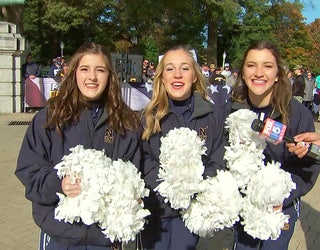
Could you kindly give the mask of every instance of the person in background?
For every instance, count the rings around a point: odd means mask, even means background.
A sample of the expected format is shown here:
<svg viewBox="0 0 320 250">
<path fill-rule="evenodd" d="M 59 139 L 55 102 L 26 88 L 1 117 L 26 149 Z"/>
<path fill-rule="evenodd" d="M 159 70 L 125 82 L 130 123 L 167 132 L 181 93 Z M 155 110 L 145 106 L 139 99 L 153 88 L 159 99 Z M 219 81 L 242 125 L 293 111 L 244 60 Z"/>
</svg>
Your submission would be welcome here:
<svg viewBox="0 0 320 250">
<path fill-rule="evenodd" d="M 65 78 L 68 70 L 68 66 L 67 62 L 63 62 L 62 67 L 62 69 L 58 71 L 56 75 L 54 76 L 54 80 L 58 83 L 60 84 Z"/>
<path fill-rule="evenodd" d="M 160 165 L 159 154 L 160 156 L 159 148 L 161 144 L 160 137 L 165 136 L 171 130 L 175 128 L 186 127 L 196 131 L 201 138 L 205 140 L 205 145 L 207 148 L 206 154 L 202 158 L 205 169 L 203 176 L 215 176 L 217 170 L 226 167 L 223 160 L 224 150 L 223 131 L 225 116 L 225 109 L 221 109 L 215 106 L 207 100 L 206 84 L 206 80 L 199 67 L 189 51 L 189 48 L 182 46 L 178 46 L 170 49 L 166 52 L 157 67 L 152 98 L 150 102 L 143 111 L 142 121 L 144 129 L 142 137 L 143 143 L 143 173 L 146 185 L 151 191 L 149 197 L 145 199 L 145 205 L 152 212 L 144 231 L 142 231 L 142 241 L 144 249 L 163 250 L 195 250 L 199 237 L 189 231 L 182 220 L 179 210 L 171 208 L 170 203 L 165 201 L 165 198 L 154 190 L 159 183 L 158 176 Z M 205 132 L 201 137 L 201 131 Z"/>
<path fill-rule="evenodd" d="M 26 188 L 26 198 L 32 202 L 32 212 L 35 223 L 41 228 L 39 250 L 105 250 L 122 249 L 118 241 L 112 242 L 103 234 L 101 229 L 97 224 L 85 225 L 82 221 L 70 223 L 54 219 L 55 209 L 59 201 L 58 193 L 62 193 L 69 197 L 75 197 L 80 194 L 81 177 L 78 178 L 76 183 L 71 183 L 71 176 L 60 179 L 54 166 L 61 162 L 63 156 L 70 153 L 69 149 L 81 144 L 86 149 L 104 150 L 105 154 L 113 160 L 121 159 L 125 161 L 130 161 L 139 168 L 141 155 L 140 148 L 141 134 L 139 118 L 123 101 L 118 78 L 112 66 L 110 53 L 100 45 L 90 42 L 80 47 L 73 56 L 70 61 L 68 73 L 61 87 L 58 95 L 49 99 L 47 105 L 35 115 L 25 134 L 18 157 L 15 174 Z"/>
<path fill-rule="evenodd" d="M 149 65 L 149 61 L 148 59 L 144 59 L 143 61 L 142 68 L 142 82 L 146 82 L 144 83 L 148 82 L 148 73 Z"/>
<path fill-rule="evenodd" d="M 202 70 L 202 74 L 206 77 L 204 78 L 209 79 L 210 73 L 209 66 L 208 68 L 207 62 L 204 62 L 201 68 Z"/>
<path fill-rule="evenodd" d="M 312 111 L 314 119 L 314 121 L 320 121 L 319 119 L 319 115 L 320 99 L 320 75 L 318 75 L 315 79 L 315 88 L 313 92 L 313 101 L 312 105 L 313 109 Z"/>
<path fill-rule="evenodd" d="M 233 68 L 232 73 L 229 77 L 226 78 L 226 85 L 227 85 L 232 88 L 233 88 L 233 87 L 238 76 L 239 71 L 238 69 L 234 69 Z"/>
<path fill-rule="evenodd" d="M 230 66 L 230 65 L 229 63 L 225 63 L 224 68 L 221 73 L 221 75 L 222 75 L 226 78 L 230 76 L 232 73 Z"/>
<path fill-rule="evenodd" d="M 209 80 L 211 76 L 212 75 L 215 73 L 215 69 L 216 67 L 214 63 L 212 63 L 210 64 L 209 73 Z"/>
<path fill-rule="evenodd" d="M 32 79 L 30 80 L 37 78 L 35 77 L 40 77 L 41 71 L 41 70 L 38 64 L 36 64 L 33 60 L 31 53 L 29 53 L 26 58 L 26 62 L 22 65 L 22 75 L 24 78 L 25 79 L 27 78 Z"/>
<path fill-rule="evenodd" d="M 261 41 L 250 45 L 245 52 L 237 80 L 234 87 L 228 109 L 233 112 L 239 109 L 244 108 L 254 111 L 261 120 L 269 118 L 287 125 L 286 136 L 293 137 L 297 134 L 307 131 L 314 132 L 315 129 L 311 114 L 304 105 L 298 102 L 295 98 L 291 98 L 291 86 L 284 68 L 284 64 L 275 45 L 269 42 Z M 295 224 L 299 216 L 300 204 L 300 198 L 311 190 L 315 183 L 320 169 L 320 163 L 313 159 L 306 158 L 300 159 L 294 155 L 290 154 L 284 143 L 276 145 L 268 142 L 264 152 L 266 162 L 276 161 L 281 163 L 281 169 L 291 174 L 292 181 L 296 184 L 296 189 L 292 190 L 289 197 L 284 200 L 282 204 L 278 204 L 274 209 L 276 211 L 281 209 L 284 214 L 289 215 L 289 222 L 282 229 L 279 237 L 275 240 L 261 240 L 253 237 L 246 232 L 244 227 L 241 222 L 237 222 L 234 227 L 234 250 L 251 250 L 264 249 L 262 250 L 288 249 L 289 243 L 294 231 Z"/>
<path fill-rule="evenodd" d="M 303 73 L 303 69 L 302 65 L 296 65 L 294 68 L 294 79 L 292 85 L 292 96 L 296 98 L 298 101 L 302 103 L 304 95 L 305 84 L 304 79 Z"/>
<path fill-rule="evenodd" d="M 152 62 L 150 62 L 149 68 L 148 68 L 146 73 L 147 77 L 147 82 L 150 84 L 152 84 L 154 79 L 155 73 L 155 64 Z"/>
<path fill-rule="evenodd" d="M 58 72 L 62 69 L 61 58 L 62 57 L 57 57 L 52 60 L 52 64 L 49 68 L 48 73 L 48 77 L 53 78 L 55 77 Z"/>
<path fill-rule="evenodd" d="M 293 85 L 294 79 L 293 72 L 289 69 L 288 68 L 287 75 L 287 76 L 290 82 L 291 86 Z"/>
<path fill-rule="evenodd" d="M 146 57 L 143 61 L 143 63 L 142 68 L 146 70 L 149 68 L 149 61 Z"/>
<path fill-rule="evenodd" d="M 226 78 L 221 74 L 222 70 L 221 67 L 217 67 L 214 72 L 214 73 L 210 75 L 209 82 L 212 85 L 225 85 L 226 83 Z"/>
<path fill-rule="evenodd" d="M 308 68 L 306 69 L 306 73 L 304 76 L 305 87 L 304 90 L 304 94 L 302 102 L 312 113 L 313 111 L 313 106 L 312 108 L 313 98 L 313 92 L 315 88 L 315 79 L 313 76 L 310 68 Z"/>
</svg>

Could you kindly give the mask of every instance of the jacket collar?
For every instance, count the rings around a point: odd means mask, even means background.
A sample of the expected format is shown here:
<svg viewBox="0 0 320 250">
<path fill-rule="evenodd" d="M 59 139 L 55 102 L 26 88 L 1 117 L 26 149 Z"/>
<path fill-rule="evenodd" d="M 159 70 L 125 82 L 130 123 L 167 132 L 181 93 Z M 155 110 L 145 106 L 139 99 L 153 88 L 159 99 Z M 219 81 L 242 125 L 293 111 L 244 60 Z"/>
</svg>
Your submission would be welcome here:
<svg viewBox="0 0 320 250">
<path fill-rule="evenodd" d="M 251 109 L 249 104 L 248 103 L 246 99 L 243 103 L 237 102 L 233 102 L 232 105 L 232 112 L 234 112 L 240 109 Z M 272 111 L 270 115 L 268 117 L 274 120 L 276 120 L 280 118 L 281 117 L 281 113 L 280 113 L 278 108 L 276 106 Z"/>
</svg>

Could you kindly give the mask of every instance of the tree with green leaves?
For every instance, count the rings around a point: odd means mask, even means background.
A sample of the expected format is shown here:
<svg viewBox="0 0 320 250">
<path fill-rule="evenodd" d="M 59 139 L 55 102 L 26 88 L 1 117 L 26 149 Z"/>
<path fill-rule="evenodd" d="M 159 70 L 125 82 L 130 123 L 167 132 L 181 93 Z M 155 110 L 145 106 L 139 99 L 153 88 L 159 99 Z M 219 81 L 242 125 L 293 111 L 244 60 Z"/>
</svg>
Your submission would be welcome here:
<svg viewBox="0 0 320 250">
<path fill-rule="evenodd" d="M 311 44 L 309 60 L 308 59 L 308 64 L 312 69 L 315 74 L 320 75 L 320 27 L 320 18 L 319 18 L 317 19 L 307 27 L 308 31 L 309 40 Z"/>
<path fill-rule="evenodd" d="M 216 65 L 218 65 L 218 55 L 222 55 L 223 51 L 224 51 L 231 45 L 227 39 L 225 39 L 224 35 L 233 32 L 235 27 L 238 22 L 237 17 L 241 10 L 238 1 L 234 0 L 202 0 L 202 6 L 203 14 L 206 18 L 207 38 L 207 61 Z"/>
<path fill-rule="evenodd" d="M 275 0 L 178 0 L 174 1 L 168 0 L 157 1 L 145 0 L 95 0 L 91 1 L 81 0 L 26 0 L 23 18 L 24 22 L 24 35 L 30 43 L 35 58 L 38 62 L 45 63 L 60 54 L 59 42 L 65 41 L 65 55 L 72 55 L 75 49 L 85 41 L 90 40 L 106 45 L 113 52 L 125 52 L 141 54 L 153 62 L 157 62 L 158 55 L 170 47 L 177 44 L 189 44 L 197 50 L 200 63 L 205 61 L 209 63 L 213 62 L 217 65 L 221 65 L 223 51 L 227 51 L 227 60 L 234 66 L 238 65 L 246 47 L 254 40 L 269 40 L 276 43 L 290 66 L 297 63 L 305 64 L 311 56 L 312 46 L 302 14 L 302 8 L 301 1 Z"/>
<path fill-rule="evenodd" d="M 60 50 L 59 47 L 60 41 L 67 40 L 66 45 L 66 51 L 71 52 L 70 54 L 86 40 L 90 39 L 91 34 L 98 30 L 98 24 L 97 19 L 100 17 L 101 11 L 105 6 L 104 1 L 98 0 L 87 1 L 83 0 L 58 1 L 50 0 L 27 0 L 25 3 L 25 9 L 23 18 L 24 22 L 24 34 L 30 43 L 35 59 L 42 63 L 47 63 L 48 59 L 54 58 L 60 54 Z"/>
<path fill-rule="evenodd" d="M 304 22 L 304 19 L 301 13 L 302 13 L 303 5 L 297 2 L 293 3 L 287 2 L 280 3 L 275 3 L 270 10 L 270 14 L 274 17 L 273 29 L 274 29 L 275 38 L 279 47 L 283 57 L 287 62 L 289 67 L 293 67 L 294 65 L 301 64 L 307 66 L 308 57 L 310 56 L 310 47 L 311 45 L 308 39 L 307 27 Z"/>
</svg>

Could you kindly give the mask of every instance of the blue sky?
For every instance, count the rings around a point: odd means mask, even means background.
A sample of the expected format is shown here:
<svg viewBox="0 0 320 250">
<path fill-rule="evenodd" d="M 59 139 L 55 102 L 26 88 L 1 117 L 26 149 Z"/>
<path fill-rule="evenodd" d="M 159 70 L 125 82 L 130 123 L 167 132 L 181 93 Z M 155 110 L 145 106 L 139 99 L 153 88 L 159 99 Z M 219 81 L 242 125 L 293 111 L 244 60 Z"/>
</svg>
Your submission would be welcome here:
<svg viewBox="0 0 320 250">
<path fill-rule="evenodd" d="M 313 4 L 313 6 L 311 6 L 308 2 L 310 1 L 304 1 L 306 2 L 305 6 L 303 10 L 303 15 L 306 19 L 306 21 L 308 24 L 312 22 L 317 18 L 320 18 L 320 6 L 319 4 L 315 4 L 316 1 L 319 1 L 317 0 L 312 0 Z"/>
</svg>

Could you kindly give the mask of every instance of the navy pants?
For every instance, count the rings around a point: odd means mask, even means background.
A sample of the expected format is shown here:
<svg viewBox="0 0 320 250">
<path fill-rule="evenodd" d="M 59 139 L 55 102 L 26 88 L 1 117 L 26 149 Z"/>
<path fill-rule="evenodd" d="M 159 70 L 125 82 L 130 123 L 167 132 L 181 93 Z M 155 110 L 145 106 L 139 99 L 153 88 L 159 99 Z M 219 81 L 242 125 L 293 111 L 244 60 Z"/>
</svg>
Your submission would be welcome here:
<svg viewBox="0 0 320 250">
<path fill-rule="evenodd" d="M 141 234 L 142 238 L 142 245 L 144 250 L 150 249 L 155 250 L 195 250 L 199 240 L 198 236 L 192 233 L 185 227 L 184 223 L 181 218 L 169 218 L 165 219 L 152 218 L 148 222 Z"/>
<path fill-rule="evenodd" d="M 57 241 L 42 231 L 40 232 L 39 249 L 40 250 L 112 250 L 115 248 L 103 246 L 89 246 L 91 245 L 85 246 L 74 246 L 66 245 Z M 121 247 L 118 249 L 121 250 Z"/>
<path fill-rule="evenodd" d="M 234 229 L 234 237 L 235 241 L 234 250 L 287 250 L 289 245 L 290 240 L 294 232 L 295 224 L 299 216 L 299 212 L 300 204 L 298 200 L 287 207 L 283 209 L 283 213 L 290 216 L 288 225 L 287 225 L 281 230 L 281 234 L 277 240 L 261 240 L 254 238 L 246 233 L 243 227 L 239 222 L 235 224 Z"/>
</svg>

